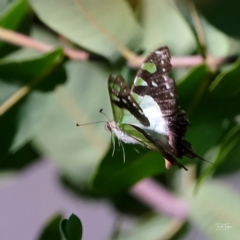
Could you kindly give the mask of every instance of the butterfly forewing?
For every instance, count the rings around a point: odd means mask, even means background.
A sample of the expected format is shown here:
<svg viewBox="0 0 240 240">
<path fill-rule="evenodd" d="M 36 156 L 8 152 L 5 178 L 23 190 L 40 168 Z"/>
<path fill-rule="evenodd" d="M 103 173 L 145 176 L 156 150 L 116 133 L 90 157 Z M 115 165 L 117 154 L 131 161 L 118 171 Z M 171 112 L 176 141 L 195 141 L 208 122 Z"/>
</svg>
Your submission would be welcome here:
<svg viewBox="0 0 240 240">
<path fill-rule="evenodd" d="M 169 75 L 172 68 L 170 52 L 167 46 L 164 46 L 153 52 L 143 63 L 138 71 L 131 89 L 131 93 L 135 99 L 138 99 L 140 107 L 143 109 L 144 113 L 148 118 L 150 122 L 150 128 L 143 128 L 147 133 L 154 138 L 154 141 L 164 146 L 167 151 L 176 156 L 181 157 L 187 154 L 188 150 L 191 149 L 191 145 L 187 149 L 183 144 L 187 141 L 183 140 L 186 133 L 187 127 L 189 123 L 185 116 L 185 112 L 179 109 L 177 98 L 178 100 L 175 81 Z M 162 135 L 166 136 L 165 140 Z"/>
<path fill-rule="evenodd" d="M 116 122 L 122 123 L 124 117 L 124 122 L 127 123 L 133 121 L 132 114 L 138 122 L 145 126 L 149 126 L 150 124 L 147 117 L 144 115 L 143 111 L 139 105 L 130 94 L 130 89 L 127 84 L 126 82 L 121 75 L 119 75 L 115 77 L 111 75 L 109 78 L 109 91 L 112 104 L 113 108 L 114 116 Z M 126 110 L 129 112 L 127 115 Z"/>
<path fill-rule="evenodd" d="M 168 116 L 174 114 L 177 110 L 177 98 L 175 81 L 171 78 L 168 75 L 172 68 L 170 60 L 171 60 L 169 49 L 165 46 L 160 48 L 151 54 L 143 63 L 138 71 L 132 87 L 131 92 L 139 96 L 147 96 L 145 95 L 151 96 L 158 105 L 160 109 L 162 116 Z"/>
</svg>

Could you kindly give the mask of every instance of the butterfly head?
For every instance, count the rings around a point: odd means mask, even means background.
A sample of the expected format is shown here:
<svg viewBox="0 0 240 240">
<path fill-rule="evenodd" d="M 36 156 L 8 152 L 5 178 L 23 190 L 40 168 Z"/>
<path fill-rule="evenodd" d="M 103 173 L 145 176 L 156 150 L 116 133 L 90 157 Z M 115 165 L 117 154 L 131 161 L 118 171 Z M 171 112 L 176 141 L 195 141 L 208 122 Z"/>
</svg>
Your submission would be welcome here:
<svg viewBox="0 0 240 240">
<path fill-rule="evenodd" d="M 105 123 L 105 127 L 104 125 L 106 131 L 108 131 L 113 132 L 111 131 L 115 128 L 118 129 L 118 127 L 115 121 L 113 120 L 111 121 L 109 121 Z"/>
</svg>

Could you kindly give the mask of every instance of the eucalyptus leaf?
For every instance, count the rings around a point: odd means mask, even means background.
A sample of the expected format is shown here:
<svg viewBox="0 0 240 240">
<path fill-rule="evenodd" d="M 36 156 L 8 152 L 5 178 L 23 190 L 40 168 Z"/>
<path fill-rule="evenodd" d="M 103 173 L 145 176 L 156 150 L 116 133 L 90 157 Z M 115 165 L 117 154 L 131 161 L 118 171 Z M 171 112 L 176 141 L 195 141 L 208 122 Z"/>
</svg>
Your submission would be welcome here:
<svg viewBox="0 0 240 240">
<path fill-rule="evenodd" d="M 240 195 L 236 193 L 230 189 L 222 183 L 211 181 L 205 181 L 201 186 L 201 187 L 198 191 L 194 193 L 192 188 L 186 188 L 183 196 L 189 207 L 189 214 L 190 220 L 198 226 L 209 238 L 213 240 L 238 239 L 239 236 L 240 222 L 239 216 L 240 212 L 240 207 L 239 203 L 240 199 Z"/>
<path fill-rule="evenodd" d="M 79 187 L 86 187 L 90 176 L 101 159 L 105 154 L 109 147 L 109 143 L 111 138 L 104 128 L 104 124 L 107 120 L 106 116 L 99 113 L 99 111 L 102 107 L 107 115 L 111 114 L 109 99 L 107 91 L 107 79 L 109 74 L 108 70 L 102 65 L 89 62 L 79 62 L 69 61 L 66 65 L 66 69 L 68 77 L 67 83 L 63 86 L 59 87 L 51 99 L 48 105 L 46 116 L 42 122 L 34 138 L 35 145 L 46 155 L 51 156 L 60 169 L 61 173 L 68 178 L 71 183 L 75 184 Z M 83 124 L 97 122 L 101 120 L 101 123 L 87 126 L 76 127 L 76 123 Z"/>
<path fill-rule="evenodd" d="M 240 76 L 240 59 L 239 59 L 232 65 L 230 69 L 218 75 L 217 77 L 212 84 L 211 83 L 210 90 L 217 96 L 223 98 L 234 96 L 239 96 L 240 94 L 240 87 L 239 80 L 238 80 Z"/>
<path fill-rule="evenodd" d="M 235 116 L 239 114 L 239 108 L 236 102 L 238 97 L 237 95 L 224 98 L 217 93 L 217 91 L 209 91 L 209 85 L 211 81 L 212 77 L 209 73 L 207 68 L 203 65 L 193 69 L 185 78 L 180 81 L 179 86 L 179 98 L 180 104 L 183 109 L 187 111 L 190 121 L 192 125 L 189 129 L 187 138 L 193 143 L 193 147 L 198 153 L 202 154 L 218 143 L 222 134 L 226 131 L 226 127 L 224 123 L 226 120 L 233 123 Z M 231 108 L 227 107 L 231 105 Z"/>
<path fill-rule="evenodd" d="M 231 160 L 226 163 L 231 166 L 234 163 L 238 162 L 238 154 L 233 155 L 230 153 L 232 153 L 234 149 L 238 149 L 240 141 L 240 125 L 236 125 L 228 131 L 225 135 L 221 140 L 220 144 L 218 146 L 214 147 L 215 153 L 213 158 L 211 159 L 212 165 L 208 165 L 204 170 L 201 175 L 201 176 L 198 180 L 198 184 L 199 184 L 206 178 L 211 174 L 213 173 L 215 169 L 225 161 L 229 160 Z M 235 164 L 235 171 L 240 168 L 239 164 Z M 231 158 L 228 158 L 230 154 Z"/>
<path fill-rule="evenodd" d="M 141 20 L 143 25 L 144 37 L 143 43 L 142 45 L 144 50 L 148 53 L 152 51 L 162 45 L 166 45 L 167 44 L 170 48 L 172 53 L 177 54 L 183 54 L 191 52 L 195 47 L 194 37 L 190 29 L 182 16 L 178 11 L 175 6 L 171 1 L 164 0 L 158 1 L 153 1 L 143 0 L 141 7 Z"/>
<path fill-rule="evenodd" d="M 63 56 L 61 50 L 57 50 L 55 51 L 44 55 L 38 58 L 27 61 L 17 62 L 6 62 L 2 61 L 0 64 L 0 89 L 1 93 L 0 97 L 1 109 L 3 115 L 0 119 L 1 123 L 1 141 L 2 143 L 0 147 L 3 156 L 9 151 L 13 152 L 30 140 L 45 112 L 46 106 L 49 100 L 49 94 L 56 86 L 56 85 L 65 81 L 65 74 L 62 68 L 56 69 L 56 68 L 61 62 Z M 33 83 L 34 82 L 39 83 L 27 96 L 19 101 L 9 109 L 4 110 L 6 105 L 10 98 L 23 87 Z"/>
<path fill-rule="evenodd" d="M 112 195 L 127 189 L 143 178 L 155 175 L 166 171 L 163 158 L 160 154 L 152 151 L 151 152 L 141 149 L 143 147 L 136 147 L 137 152 L 132 145 L 123 145 L 126 158 L 124 163 L 123 158 L 123 154 L 122 150 L 120 146 L 116 146 L 116 151 L 112 157 L 112 148 L 108 153 L 96 170 L 96 171 L 92 178 L 91 184 L 93 189 L 100 194 L 105 195 Z"/>
<path fill-rule="evenodd" d="M 5 9 L 3 8 L 0 7 L 1 11 L 4 9 L 4 11 L 2 12 L 0 12 L 0 27 L 9 29 L 14 30 L 16 30 L 20 25 L 26 16 L 26 15 L 29 10 L 29 6 L 26 1 L 27 0 L 18 0 L 14 1 L 5 5 Z M 0 40 L 0 56 L 7 51 L 6 47 L 6 43 Z"/>
<path fill-rule="evenodd" d="M 123 231 L 113 240 L 132 240 L 136 239 L 141 240 L 153 240 L 157 239 L 161 240 L 165 239 L 169 239 L 174 236 L 177 231 L 181 228 L 184 223 L 184 221 L 179 220 L 172 218 L 172 219 L 165 216 L 154 215 L 150 216 L 144 216 L 140 218 L 138 222 L 134 227 L 135 228 L 127 231 Z M 168 228 L 171 227 L 171 230 Z"/>
<path fill-rule="evenodd" d="M 20 24 L 23 19 L 24 19 L 26 14 L 29 9 L 28 5 L 26 0 L 16 0 L 7 5 L 7 6 L 4 11 L 0 13 L 0 26 L 4 28 L 12 29 L 13 30 L 17 28 Z M 2 11 L 2 8 L 1 9 Z"/>
<path fill-rule="evenodd" d="M 115 1 L 107 0 L 98 1 L 90 0 L 85 0 L 81 1 L 77 0 L 28 0 L 38 16 L 42 21 L 55 31 L 64 36 L 76 44 L 88 50 L 106 57 L 112 60 L 119 56 L 119 50 L 124 46 L 135 49 L 139 48 L 140 46 L 142 35 L 140 26 L 136 21 L 129 5 L 124 1 L 119 0 Z M 112 9 L 117 9 L 117 11 L 112 11 Z"/>
<path fill-rule="evenodd" d="M 236 38 L 239 39 L 240 37 L 240 31 L 236 24 L 240 21 L 240 17 L 238 11 L 240 7 L 240 2 L 237 0 L 231 0 L 231 2 L 222 0 L 193 0 L 194 4 L 196 5 L 197 9 L 207 20 L 208 21 L 217 28 L 226 34 Z"/>
</svg>

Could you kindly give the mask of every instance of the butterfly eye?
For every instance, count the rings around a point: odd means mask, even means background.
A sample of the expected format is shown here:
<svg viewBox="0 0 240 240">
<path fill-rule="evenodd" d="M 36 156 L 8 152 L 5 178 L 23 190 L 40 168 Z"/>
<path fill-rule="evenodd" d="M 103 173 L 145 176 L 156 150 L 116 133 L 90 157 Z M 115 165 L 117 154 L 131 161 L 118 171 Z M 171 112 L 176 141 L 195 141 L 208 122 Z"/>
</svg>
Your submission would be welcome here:
<svg viewBox="0 0 240 240">
<path fill-rule="evenodd" d="M 105 127 L 106 132 L 107 131 L 111 131 L 111 128 L 108 122 L 107 122 L 104 127 Z"/>
</svg>

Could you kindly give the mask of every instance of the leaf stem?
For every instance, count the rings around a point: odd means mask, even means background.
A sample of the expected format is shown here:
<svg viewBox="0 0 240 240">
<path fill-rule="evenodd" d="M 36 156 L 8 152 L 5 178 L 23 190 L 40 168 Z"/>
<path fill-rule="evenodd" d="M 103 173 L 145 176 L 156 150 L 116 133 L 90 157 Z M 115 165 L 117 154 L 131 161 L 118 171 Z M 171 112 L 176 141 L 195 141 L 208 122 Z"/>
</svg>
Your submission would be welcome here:
<svg viewBox="0 0 240 240">
<path fill-rule="evenodd" d="M 60 48 L 51 45 L 40 42 L 34 39 L 22 34 L 6 29 L 0 27 L 0 39 L 18 46 L 25 47 L 36 50 L 40 52 L 44 52 L 44 53 L 52 51 L 57 48 Z M 89 53 L 83 51 L 79 51 L 74 49 L 67 48 L 63 48 L 64 54 L 68 57 L 75 60 L 80 60 L 85 61 L 83 60 L 88 60 L 89 56 Z"/>
<path fill-rule="evenodd" d="M 184 220 L 187 216 L 188 212 L 187 206 L 185 202 L 179 198 L 175 196 L 169 192 L 162 186 L 158 183 L 151 179 L 146 179 L 141 181 L 135 185 L 131 188 L 130 192 L 140 200 L 158 212 L 163 213 L 167 215 L 176 217 L 176 218 Z"/>
<path fill-rule="evenodd" d="M 0 39 L 18 46 L 25 47 L 41 52 L 48 52 L 52 51 L 57 47 L 44 43 L 38 41 L 25 35 L 6 29 L 0 27 Z M 203 63 L 205 59 L 200 55 L 194 55 L 196 56 L 191 56 L 171 57 L 171 63 L 173 67 L 183 68 L 184 67 L 193 67 Z M 75 49 L 67 48 L 63 48 L 64 54 L 72 60 L 85 61 L 89 59 L 90 54 L 84 51 L 80 51 Z M 230 55 L 232 56 L 221 57 L 217 57 L 211 56 L 209 62 L 211 66 L 220 66 L 226 64 L 235 62 L 240 55 Z M 142 63 L 146 58 L 142 56 L 135 56 L 134 61 L 128 60 L 128 66 L 132 68 L 136 68 L 140 67 Z"/>
</svg>

